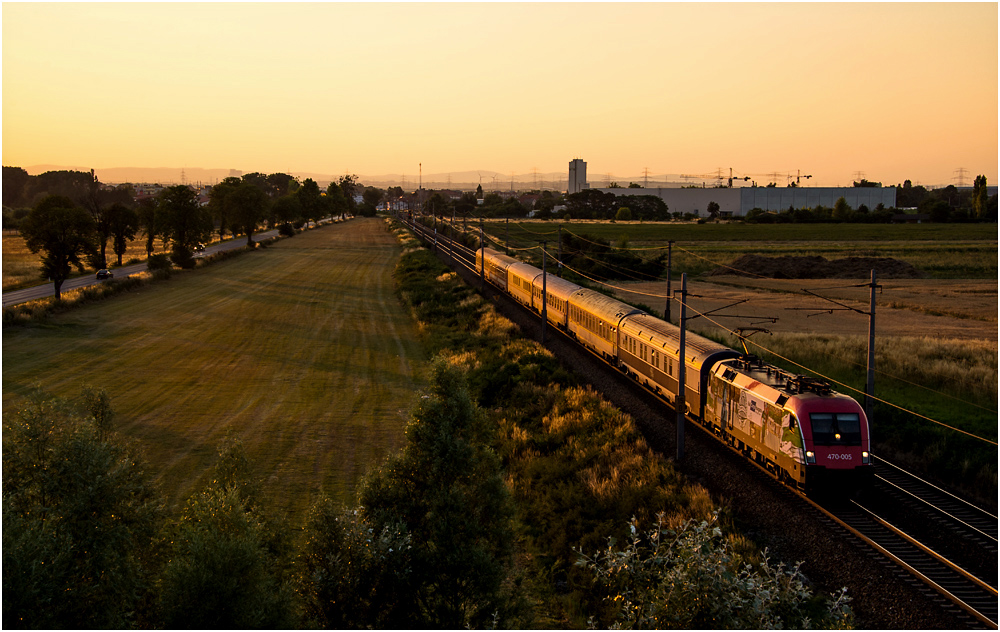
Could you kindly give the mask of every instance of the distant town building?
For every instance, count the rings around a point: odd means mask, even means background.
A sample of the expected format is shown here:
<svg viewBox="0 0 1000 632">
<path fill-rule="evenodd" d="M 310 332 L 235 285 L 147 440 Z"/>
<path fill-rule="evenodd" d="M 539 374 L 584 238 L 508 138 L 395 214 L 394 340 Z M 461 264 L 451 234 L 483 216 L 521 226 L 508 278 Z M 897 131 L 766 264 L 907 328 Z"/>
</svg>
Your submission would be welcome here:
<svg viewBox="0 0 1000 632">
<path fill-rule="evenodd" d="M 586 162 L 581 159 L 575 159 L 569 162 L 569 176 L 567 194 L 578 193 L 585 189 L 589 189 L 589 185 L 586 180 Z"/>
</svg>

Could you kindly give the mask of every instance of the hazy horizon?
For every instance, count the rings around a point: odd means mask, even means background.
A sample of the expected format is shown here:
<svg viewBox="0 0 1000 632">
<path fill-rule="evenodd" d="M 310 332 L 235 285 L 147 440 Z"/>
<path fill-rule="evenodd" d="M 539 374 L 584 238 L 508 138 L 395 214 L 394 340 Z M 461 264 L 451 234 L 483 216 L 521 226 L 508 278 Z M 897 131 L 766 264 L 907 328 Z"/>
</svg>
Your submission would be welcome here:
<svg viewBox="0 0 1000 632">
<path fill-rule="evenodd" d="M 412 175 L 403 173 L 356 174 L 363 185 L 383 187 L 400 186 L 408 190 L 415 190 L 422 181 L 424 188 L 456 188 L 473 189 L 480 183 L 485 191 L 509 191 L 512 181 L 514 190 L 539 189 L 566 190 L 568 172 L 535 172 L 506 174 L 491 170 L 465 170 L 451 172 L 416 174 Z M 233 170 L 221 168 L 183 167 L 94 167 L 94 171 L 99 180 L 107 184 L 177 184 L 181 183 L 211 185 L 232 174 Z M 650 187 L 705 186 L 711 187 L 727 182 L 729 172 L 727 168 L 697 178 L 690 174 L 644 173 L 630 176 L 623 174 L 587 174 L 590 188 L 605 187 L 612 183 L 626 188 L 632 183 Z M 930 189 L 951 185 L 971 187 L 977 174 L 966 169 L 963 185 L 955 177 L 951 182 L 937 183 L 922 182 L 907 178 L 898 182 L 880 182 L 885 187 L 899 185 L 909 179 L 914 186 L 923 186 Z M 780 186 L 786 186 L 796 179 L 796 172 L 764 174 L 778 178 L 765 178 L 758 182 L 735 179 L 732 187 L 766 186 L 771 180 Z M 42 164 L 38 165 L 6 165 L 23 168 L 32 176 L 48 171 L 66 170 L 91 171 L 91 166 Z M 342 174 L 295 171 L 281 171 L 300 179 L 311 178 L 322 185 L 338 179 Z M 851 187 L 852 182 L 822 184 L 802 177 L 798 184 L 803 187 Z M 235 170 L 239 176 L 260 170 Z M 990 186 L 996 186 L 996 182 L 989 180 Z"/>
<path fill-rule="evenodd" d="M 424 175 L 488 170 L 499 181 L 565 173 L 572 158 L 587 160 L 591 186 L 651 179 L 686 174 L 711 184 L 718 169 L 765 183 L 800 170 L 809 186 L 847 186 L 860 177 L 890 185 L 909 180 L 929 187 L 971 182 L 980 173 L 997 183 L 997 3 L 895 3 L 659 4 L 553 3 L 419 4 L 7 3 L 3 11 L 3 165 L 85 165 L 97 169 L 153 167 L 323 174 L 399 175 L 416 184 L 421 163 Z"/>
</svg>

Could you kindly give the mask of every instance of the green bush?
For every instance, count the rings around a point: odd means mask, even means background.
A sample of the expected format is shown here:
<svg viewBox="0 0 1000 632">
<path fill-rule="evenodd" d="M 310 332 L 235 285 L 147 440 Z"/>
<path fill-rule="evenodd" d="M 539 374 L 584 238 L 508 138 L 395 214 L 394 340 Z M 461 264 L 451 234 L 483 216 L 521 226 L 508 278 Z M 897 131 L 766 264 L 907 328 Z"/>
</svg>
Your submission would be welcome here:
<svg viewBox="0 0 1000 632">
<path fill-rule="evenodd" d="M 787 570 L 782 563 L 773 567 L 766 554 L 758 565 L 742 563 L 715 521 L 688 521 L 676 530 L 669 528 L 662 513 L 644 538 L 636 520 L 630 522 L 630 537 L 620 550 L 612 539 L 605 549 L 590 556 L 580 553 L 578 564 L 592 572 L 607 601 L 614 604 L 610 621 L 598 621 L 598 625 L 634 629 L 718 629 L 845 628 L 852 624 L 853 616 L 845 588 L 829 599 L 815 598 L 797 567 Z"/>
<path fill-rule="evenodd" d="M 162 253 L 160 254 L 155 254 L 148 257 L 147 262 L 147 269 L 151 271 L 171 269 L 172 265 L 171 261 L 168 255 Z"/>
</svg>

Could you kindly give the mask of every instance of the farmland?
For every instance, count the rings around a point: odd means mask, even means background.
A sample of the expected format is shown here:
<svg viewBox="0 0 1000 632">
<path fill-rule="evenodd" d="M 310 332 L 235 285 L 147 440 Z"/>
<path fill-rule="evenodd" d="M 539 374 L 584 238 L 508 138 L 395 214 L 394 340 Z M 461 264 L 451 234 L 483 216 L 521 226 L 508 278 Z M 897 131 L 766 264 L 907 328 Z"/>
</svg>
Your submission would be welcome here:
<svg viewBox="0 0 1000 632">
<path fill-rule="evenodd" d="M 86 383 L 107 390 L 118 413 L 119 431 L 141 443 L 172 509 L 205 484 L 218 445 L 230 433 L 241 438 L 262 476 L 274 506 L 299 517 L 319 489 L 350 505 L 356 483 L 369 466 L 402 447 L 403 429 L 424 383 L 421 368 L 425 360 L 414 323 L 398 304 L 391 276 L 400 248 L 381 220 L 358 220 L 300 234 L 262 251 L 220 263 L 134 293 L 82 307 L 38 325 L 6 329 L 3 338 L 3 398 L 5 410 L 35 384 L 48 394 L 74 399 Z"/>
</svg>

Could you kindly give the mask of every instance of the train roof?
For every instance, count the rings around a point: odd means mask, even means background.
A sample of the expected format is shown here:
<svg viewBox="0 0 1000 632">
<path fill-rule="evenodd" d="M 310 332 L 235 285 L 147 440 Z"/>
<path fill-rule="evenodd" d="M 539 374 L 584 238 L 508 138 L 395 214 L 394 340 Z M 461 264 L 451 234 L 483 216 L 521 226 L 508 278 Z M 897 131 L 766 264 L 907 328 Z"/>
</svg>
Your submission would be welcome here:
<svg viewBox="0 0 1000 632">
<path fill-rule="evenodd" d="M 517 260 L 508 267 L 509 272 L 514 273 L 521 277 L 533 280 L 533 279 L 542 274 L 542 271 L 536 267 L 526 263 Z"/>
<path fill-rule="evenodd" d="M 645 313 L 629 316 L 622 325 L 622 331 L 634 336 L 656 347 L 663 349 L 676 356 L 679 350 L 680 334 L 680 327 Z M 685 354 L 690 361 L 705 361 L 713 358 L 717 361 L 722 359 L 740 357 L 739 353 L 720 343 L 708 339 L 688 331 L 685 335 Z"/>
<path fill-rule="evenodd" d="M 503 267 L 505 268 L 514 263 L 519 263 L 519 260 L 513 257 L 504 254 L 496 250 L 489 248 L 485 248 L 484 250 L 486 258 L 496 262 L 504 264 Z"/>
<path fill-rule="evenodd" d="M 547 272 L 545 281 L 547 293 L 552 294 L 562 299 L 568 299 L 570 295 L 582 289 L 581 286 Z M 539 276 L 535 278 L 534 285 L 541 288 L 543 279 Z"/>
<path fill-rule="evenodd" d="M 632 307 L 616 299 L 607 296 L 599 292 L 585 288 L 580 288 L 570 299 L 572 304 L 591 313 L 601 317 L 617 326 L 622 317 L 632 314 L 643 314 L 641 310 Z"/>
<path fill-rule="evenodd" d="M 766 364 L 754 356 L 744 356 L 739 358 L 722 362 L 714 369 L 714 373 L 722 379 L 750 392 L 779 407 L 787 407 L 790 400 L 805 403 L 821 400 L 829 403 L 833 400 L 851 401 L 855 407 L 859 406 L 853 398 L 833 390 L 828 382 L 806 376 L 788 373 L 776 367 Z"/>
</svg>

